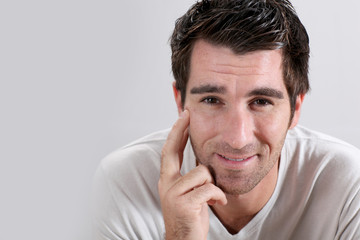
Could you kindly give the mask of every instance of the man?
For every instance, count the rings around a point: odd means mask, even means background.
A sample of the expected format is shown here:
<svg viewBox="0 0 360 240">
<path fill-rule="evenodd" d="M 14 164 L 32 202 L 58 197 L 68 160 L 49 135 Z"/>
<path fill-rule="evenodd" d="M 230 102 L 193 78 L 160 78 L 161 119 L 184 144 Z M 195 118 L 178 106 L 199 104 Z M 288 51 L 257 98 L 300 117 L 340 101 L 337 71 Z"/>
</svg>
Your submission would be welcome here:
<svg viewBox="0 0 360 240">
<path fill-rule="evenodd" d="M 303 99 L 309 88 L 308 75 L 309 44 L 307 33 L 288 0 L 204 0 L 191 7 L 186 14 L 177 21 L 171 40 L 173 73 L 175 78 L 174 94 L 180 117 L 170 131 L 158 132 L 132 143 L 113 153 L 103 160 L 96 177 L 97 193 L 100 199 L 96 233 L 97 239 L 312 239 L 360 239 L 360 151 L 351 145 L 325 135 L 297 126 Z"/>
</svg>

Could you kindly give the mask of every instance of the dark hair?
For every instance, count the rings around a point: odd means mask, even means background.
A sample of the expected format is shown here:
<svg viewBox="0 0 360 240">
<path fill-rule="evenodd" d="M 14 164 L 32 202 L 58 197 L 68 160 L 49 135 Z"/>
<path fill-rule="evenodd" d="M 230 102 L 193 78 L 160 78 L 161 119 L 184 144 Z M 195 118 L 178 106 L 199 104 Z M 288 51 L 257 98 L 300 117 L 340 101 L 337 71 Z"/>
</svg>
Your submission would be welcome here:
<svg viewBox="0 0 360 240">
<path fill-rule="evenodd" d="M 309 39 L 305 29 L 298 17 L 291 3 L 287 0 L 204 0 L 194 4 L 187 12 L 184 16 L 180 17 L 176 22 L 174 31 L 171 37 L 172 61 L 172 69 L 174 77 L 176 81 L 176 88 L 180 90 L 183 106 L 185 101 L 187 84 L 190 70 L 190 62 L 192 51 L 195 41 L 203 39 L 213 44 L 227 47 L 237 54 L 243 54 L 258 50 L 269 50 L 282 49 L 283 59 L 283 69 L 284 83 L 290 98 L 291 112 L 291 119 L 295 110 L 296 97 L 300 94 L 305 94 L 309 89 L 308 73 L 309 47 Z"/>
</svg>

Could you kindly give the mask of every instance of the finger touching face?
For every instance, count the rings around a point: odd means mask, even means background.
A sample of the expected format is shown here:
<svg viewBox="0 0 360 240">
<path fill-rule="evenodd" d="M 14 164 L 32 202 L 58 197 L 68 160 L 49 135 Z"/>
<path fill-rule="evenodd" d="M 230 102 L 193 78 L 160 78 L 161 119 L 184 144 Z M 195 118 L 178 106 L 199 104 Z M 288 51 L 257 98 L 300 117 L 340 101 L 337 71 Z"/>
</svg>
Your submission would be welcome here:
<svg viewBox="0 0 360 240">
<path fill-rule="evenodd" d="M 184 149 L 188 138 L 188 131 L 187 131 L 189 124 L 190 120 L 189 112 L 185 109 L 180 115 L 178 119 L 173 126 L 169 134 L 162 150 L 161 164 L 161 168 L 160 175 L 162 176 L 164 175 L 168 177 L 174 177 L 179 175 L 182 162 L 182 158 Z"/>
</svg>

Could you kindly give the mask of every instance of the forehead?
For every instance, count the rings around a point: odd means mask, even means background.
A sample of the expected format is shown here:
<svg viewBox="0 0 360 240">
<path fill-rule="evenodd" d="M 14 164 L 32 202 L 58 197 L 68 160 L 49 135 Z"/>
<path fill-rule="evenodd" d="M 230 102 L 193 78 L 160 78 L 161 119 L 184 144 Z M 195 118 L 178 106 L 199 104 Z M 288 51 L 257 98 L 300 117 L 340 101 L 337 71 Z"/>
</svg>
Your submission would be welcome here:
<svg viewBox="0 0 360 240">
<path fill-rule="evenodd" d="M 251 79 L 253 84 L 261 80 L 262 84 L 266 83 L 270 85 L 283 84 L 282 57 L 282 50 L 262 50 L 251 52 L 244 54 L 236 54 L 229 48 L 222 46 L 214 45 L 204 40 L 198 40 L 194 45 L 191 57 L 189 82 L 210 81 L 230 79 L 246 80 L 250 81 Z"/>
</svg>

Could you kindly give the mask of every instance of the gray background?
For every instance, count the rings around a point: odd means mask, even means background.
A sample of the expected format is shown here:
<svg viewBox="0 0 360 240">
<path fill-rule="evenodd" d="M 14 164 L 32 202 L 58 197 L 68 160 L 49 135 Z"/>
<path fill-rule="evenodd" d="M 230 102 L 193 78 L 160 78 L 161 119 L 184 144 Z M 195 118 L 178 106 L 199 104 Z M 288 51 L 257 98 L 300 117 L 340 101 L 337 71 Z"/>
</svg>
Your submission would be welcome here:
<svg viewBox="0 0 360 240">
<path fill-rule="evenodd" d="M 143 135 L 171 126 L 177 115 L 171 88 L 172 78 L 170 66 L 170 50 L 167 42 L 175 21 L 194 1 L 155 0 L 151 1 L 93 0 L 33 1 L 16 0 L 0 2 L 0 161 L 0 239 L 87 239 L 89 195 L 92 177 L 100 160 L 111 151 Z M 359 83 L 360 27 L 359 12 L 360 2 L 355 0 L 293 0 L 294 4 L 310 36 L 312 49 L 310 72 L 312 91 L 306 98 L 300 124 L 334 135 L 360 147 Z"/>
</svg>

